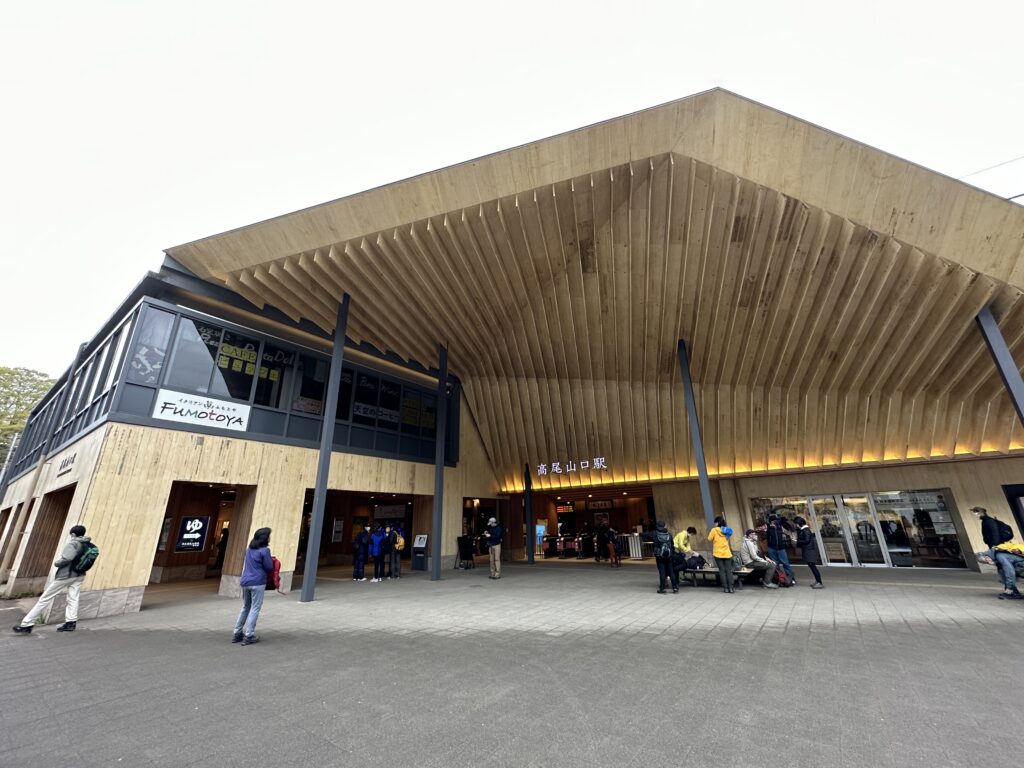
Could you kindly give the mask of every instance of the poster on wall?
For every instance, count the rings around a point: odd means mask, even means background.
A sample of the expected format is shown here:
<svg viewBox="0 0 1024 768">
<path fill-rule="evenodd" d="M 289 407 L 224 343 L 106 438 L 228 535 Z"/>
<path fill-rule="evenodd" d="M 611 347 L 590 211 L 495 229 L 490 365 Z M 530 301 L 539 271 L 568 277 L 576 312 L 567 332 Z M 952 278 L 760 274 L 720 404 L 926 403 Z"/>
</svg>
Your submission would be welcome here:
<svg viewBox="0 0 1024 768">
<path fill-rule="evenodd" d="M 163 522 L 159 541 L 157 551 L 164 551 L 166 550 L 173 518 L 166 518 Z"/>
<path fill-rule="evenodd" d="M 152 415 L 153 418 L 185 424 L 214 427 L 242 432 L 246 432 L 250 411 L 250 406 L 233 402 L 176 392 L 170 390 L 160 389 L 157 396 Z"/>
<path fill-rule="evenodd" d="M 210 516 L 202 517 L 183 517 L 180 522 L 179 530 L 174 551 L 178 553 L 183 552 L 198 552 L 204 550 L 209 526 Z"/>
<path fill-rule="evenodd" d="M 343 541 L 344 518 L 333 518 L 332 543 L 335 543 Z"/>
</svg>

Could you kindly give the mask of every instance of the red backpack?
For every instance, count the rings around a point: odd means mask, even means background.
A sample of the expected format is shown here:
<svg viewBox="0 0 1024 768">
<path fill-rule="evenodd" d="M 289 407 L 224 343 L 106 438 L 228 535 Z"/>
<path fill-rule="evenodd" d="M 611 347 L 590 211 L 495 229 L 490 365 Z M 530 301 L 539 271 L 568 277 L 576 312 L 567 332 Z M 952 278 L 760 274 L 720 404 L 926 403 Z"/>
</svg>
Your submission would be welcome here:
<svg viewBox="0 0 1024 768">
<path fill-rule="evenodd" d="M 266 590 L 276 590 L 280 591 L 280 579 L 281 563 L 278 558 L 272 556 L 273 571 L 267 575 L 267 581 Z"/>
</svg>

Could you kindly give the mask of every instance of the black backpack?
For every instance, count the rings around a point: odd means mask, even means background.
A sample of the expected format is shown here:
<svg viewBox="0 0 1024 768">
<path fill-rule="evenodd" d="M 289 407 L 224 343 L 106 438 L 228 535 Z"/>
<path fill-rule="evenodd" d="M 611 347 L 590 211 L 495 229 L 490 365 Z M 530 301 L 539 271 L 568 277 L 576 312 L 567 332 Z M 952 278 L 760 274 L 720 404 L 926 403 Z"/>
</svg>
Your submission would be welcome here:
<svg viewBox="0 0 1024 768">
<path fill-rule="evenodd" d="M 1014 533 L 1011 527 L 1006 523 L 996 518 L 996 523 L 998 532 L 999 544 L 1011 541 L 1014 537 Z"/>
<path fill-rule="evenodd" d="M 654 546 L 655 556 L 663 558 L 670 557 L 672 550 L 672 540 L 667 531 L 656 531 L 654 538 Z"/>
<path fill-rule="evenodd" d="M 93 541 L 83 542 L 83 548 L 70 565 L 70 569 L 73 574 L 83 575 L 92 568 L 99 554 L 99 549 Z"/>
</svg>

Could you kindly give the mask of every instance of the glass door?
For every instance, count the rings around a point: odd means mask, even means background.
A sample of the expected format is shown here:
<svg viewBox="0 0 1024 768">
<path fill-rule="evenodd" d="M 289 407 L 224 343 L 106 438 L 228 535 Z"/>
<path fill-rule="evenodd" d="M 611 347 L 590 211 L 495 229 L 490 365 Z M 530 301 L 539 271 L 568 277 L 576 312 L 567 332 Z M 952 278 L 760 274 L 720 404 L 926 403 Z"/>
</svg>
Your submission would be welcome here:
<svg viewBox="0 0 1024 768">
<path fill-rule="evenodd" d="M 842 515 L 858 564 L 868 566 L 889 566 L 887 551 L 882 546 L 882 538 L 868 499 L 866 495 L 842 495 L 841 499 Z"/>
<path fill-rule="evenodd" d="M 832 496 L 817 496 L 809 498 L 813 524 L 818 538 L 820 550 L 824 564 L 832 566 L 848 566 L 856 564 L 851 555 L 852 548 L 845 531 L 836 498 Z"/>
</svg>

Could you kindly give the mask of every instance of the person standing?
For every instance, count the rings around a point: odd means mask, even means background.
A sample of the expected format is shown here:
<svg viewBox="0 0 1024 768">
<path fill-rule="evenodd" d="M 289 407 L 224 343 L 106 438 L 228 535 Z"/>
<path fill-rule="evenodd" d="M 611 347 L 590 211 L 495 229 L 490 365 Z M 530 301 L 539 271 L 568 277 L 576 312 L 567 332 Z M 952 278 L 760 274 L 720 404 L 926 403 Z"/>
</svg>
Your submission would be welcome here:
<svg viewBox="0 0 1024 768">
<path fill-rule="evenodd" d="M 392 564 L 393 542 L 393 529 L 391 523 L 386 523 L 384 529 L 384 538 L 382 542 L 381 550 L 384 561 L 384 567 L 386 575 L 382 578 L 393 579 Z"/>
<path fill-rule="evenodd" d="M 269 546 L 272 529 L 265 527 L 256 531 L 245 553 L 240 581 L 243 605 L 234 628 L 232 643 L 240 642 L 244 646 L 259 642 L 259 636 L 255 634 L 255 628 L 263 603 L 269 575 L 274 574 L 274 565 Z"/>
<path fill-rule="evenodd" d="M 766 588 L 779 588 L 771 581 L 775 570 L 775 563 L 769 559 L 762 557 L 757 545 L 757 532 L 753 529 L 748 529 L 745 533 L 740 555 L 744 567 L 748 567 L 761 574 L 761 585 Z"/>
<path fill-rule="evenodd" d="M 983 540 L 988 548 L 994 548 L 1008 539 L 1001 533 L 999 521 L 995 518 L 988 515 L 987 511 L 984 507 L 976 506 L 970 509 L 979 519 L 981 523 Z M 1012 538 L 1012 530 L 1009 538 Z"/>
<path fill-rule="evenodd" d="M 492 517 L 488 521 L 488 530 L 484 535 L 487 539 L 489 548 L 490 568 L 490 574 L 488 578 L 498 580 L 501 576 L 501 547 L 503 536 L 503 529 L 498 523 L 497 519 Z"/>
<path fill-rule="evenodd" d="M 401 561 L 401 551 L 399 544 L 401 533 L 397 526 L 389 526 L 388 539 L 388 551 L 390 555 L 389 570 L 389 578 L 393 580 L 400 579 Z"/>
<path fill-rule="evenodd" d="M 717 563 L 724 593 L 734 593 L 735 589 L 733 581 L 733 555 L 729 539 L 733 532 L 727 525 L 724 517 L 719 516 L 714 519 L 715 525 L 708 534 L 708 539 L 712 547 L 712 555 Z"/>
<path fill-rule="evenodd" d="M 606 547 L 610 563 L 610 567 L 617 568 L 621 568 L 621 560 L 618 545 L 618 535 L 616 530 L 608 525 L 606 532 Z"/>
<path fill-rule="evenodd" d="M 362 582 L 366 582 L 364 572 L 367 559 L 370 536 L 370 527 L 368 523 L 359 532 L 356 536 L 353 542 L 353 581 Z"/>
<path fill-rule="evenodd" d="M 671 584 L 673 593 L 678 593 L 678 576 L 675 568 L 673 568 L 672 559 L 674 551 L 673 540 L 664 521 L 657 521 L 653 531 L 649 536 L 652 542 L 659 578 L 657 594 L 666 594 L 665 584 L 667 579 Z"/>
<path fill-rule="evenodd" d="M 821 579 L 821 575 L 817 567 L 820 562 L 820 558 L 815 537 L 810 530 L 806 520 L 802 517 L 796 517 L 793 522 L 798 526 L 797 545 L 801 550 L 802 558 L 816 581 L 810 585 L 812 589 L 824 589 Z"/>
<path fill-rule="evenodd" d="M 783 528 L 781 518 L 773 512 L 768 519 L 766 530 L 766 545 L 768 558 L 783 567 L 786 574 L 795 586 L 795 576 L 788 557 L 786 532 Z"/>
<path fill-rule="evenodd" d="M 76 524 L 69 531 L 70 538 L 63 548 L 59 558 L 53 563 L 57 570 L 54 580 L 46 588 L 35 605 L 23 619 L 20 625 L 13 627 L 13 632 L 21 634 L 30 634 L 38 618 L 52 603 L 55 597 L 62 592 L 67 591 L 65 615 L 65 622 L 56 629 L 61 632 L 73 632 L 76 628 L 81 586 L 85 576 L 74 569 L 91 539 L 86 535 L 86 527 Z"/>
<path fill-rule="evenodd" d="M 369 553 L 374 562 L 374 575 L 370 583 L 378 583 L 382 581 L 384 576 L 384 546 L 385 536 L 380 524 L 377 524 L 372 535 L 370 536 L 369 547 Z"/>
</svg>

